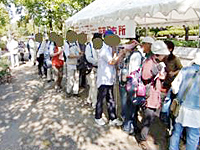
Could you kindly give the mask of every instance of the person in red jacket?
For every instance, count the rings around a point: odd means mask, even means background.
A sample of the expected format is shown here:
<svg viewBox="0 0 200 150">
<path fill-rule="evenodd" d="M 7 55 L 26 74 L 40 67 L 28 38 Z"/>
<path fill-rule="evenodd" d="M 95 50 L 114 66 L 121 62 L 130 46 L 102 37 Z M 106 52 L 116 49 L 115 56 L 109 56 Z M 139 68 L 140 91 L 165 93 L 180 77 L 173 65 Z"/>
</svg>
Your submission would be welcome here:
<svg viewBox="0 0 200 150">
<path fill-rule="evenodd" d="M 62 79 L 63 75 L 63 71 L 64 59 L 62 53 L 63 55 L 63 51 L 60 46 L 59 48 L 56 44 L 56 42 L 54 42 L 54 50 L 52 54 L 51 53 L 52 59 L 52 66 L 54 74 L 55 82 L 55 88 L 58 92 L 59 91 L 62 89 L 61 84 Z"/>
</svg>

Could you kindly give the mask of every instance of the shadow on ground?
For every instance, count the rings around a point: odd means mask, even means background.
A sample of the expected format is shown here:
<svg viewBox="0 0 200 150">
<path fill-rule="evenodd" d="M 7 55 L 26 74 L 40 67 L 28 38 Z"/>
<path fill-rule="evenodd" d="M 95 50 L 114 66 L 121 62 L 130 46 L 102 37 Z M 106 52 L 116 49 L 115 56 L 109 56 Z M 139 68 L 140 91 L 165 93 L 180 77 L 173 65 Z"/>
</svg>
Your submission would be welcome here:
<svg viewBox="0 0 200 150">
<path fill-rule="evenodd" d="M 134 148 L 136 150 L 140 150 L 133 138 L 124 133 L 118 128 L 107 126 L 101 127 L 95 124 L 94 119 L 94 110 L 89 106 L 85 104 L 87 94 L 86 90 L 81 97 L 76 97 L 66 98 L 65 92 L 56 93 L 47 82 L 41 79 L 38 79 L 35 67 L 34 69 L 29 66 L 25 66 L 24 68 L 18 69 L 13 72 L 14 77 L 13 84 L 9 85 L 3 85 L 0 87 L 3 91 L 0 95 L 1 96 L 0 103 L 0 150 L 7 150 L 5 149 L 14 150 L 36 149 L 61 150 L 88 150 L 92 149 L 99 150 L 126 150 Z"/>
</svg>

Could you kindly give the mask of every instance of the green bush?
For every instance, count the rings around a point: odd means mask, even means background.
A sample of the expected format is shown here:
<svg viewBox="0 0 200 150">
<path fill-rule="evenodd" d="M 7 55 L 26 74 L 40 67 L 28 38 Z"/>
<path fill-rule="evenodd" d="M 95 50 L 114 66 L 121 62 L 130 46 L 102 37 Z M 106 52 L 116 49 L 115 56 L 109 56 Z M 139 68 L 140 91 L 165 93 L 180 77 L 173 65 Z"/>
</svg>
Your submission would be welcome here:
<svg viewBox="0 0 200 150">
<path fill-rule="evenodd" d="M 6 47 L 6 42 L 2 41 L 0 41 L 0 47 L 3 51 Z"/>
<path fill-rule="evenodd" d="M 173 39 L 170 40 L 174 43 L 175 46 L 187 47 L 191 47 L 196 48 L 198 47 L 198 41 L 180 41 Z"/>
<path fill-rule="evenodd" d="M 166 36 L 173 35 L 181 37 L 185 35 L 185 30 L 181 29 L 175 29 L 177 28 L 173 29 L 170 28 L 169 30 L 160 31 L 158 32 L 158 36 Z M 197 29 L 190 29 L 189 32 L 190 37 L 191 36 L 198 35 L 199 34 L 199 30 Z"/>
<path fill-rule="evenodd" d="M 2 78 L 7 75 L 11 73 L 8 71 L 8 69 L 10 64 L 7 58 L 6 57 L 2 57 L 1 59 L 0 57 L 0 78 Z"/>
<path fill-rule="evenodd" d="M 189 30 L 189 35 L 198 35 L 199 34 L 199 30 L 197 29 L 192 29 L 194 30 Z"/>
</svg>

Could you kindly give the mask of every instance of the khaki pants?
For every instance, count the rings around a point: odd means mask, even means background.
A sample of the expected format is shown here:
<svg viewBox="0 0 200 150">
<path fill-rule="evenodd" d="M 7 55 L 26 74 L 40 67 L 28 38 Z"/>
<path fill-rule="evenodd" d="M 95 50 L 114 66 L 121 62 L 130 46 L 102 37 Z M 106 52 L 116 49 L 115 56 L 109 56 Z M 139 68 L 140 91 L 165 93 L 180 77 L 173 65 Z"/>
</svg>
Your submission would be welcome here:
<svg viewBox="0 0 200 150">
<path fill-rule="evenodd" d="M 63 67 L 57 68 L 54 66 L 52 66 L 53 70 L 54 77 L 55 83 L 55 88 L 61 88 L 61 84 L 63 75 Z"/>
<path fill-rule="evenodd" d="M 11 65 L 14 69 L 15 66 L 19 66 L 19 58 L 18 54 L 11 54 Z"/>
<path fill-rule="evenodd" d="M 92 103 L 93 108 L 95 108 L 97 100 L 97 83 L 96 85 L 97 77 L 97 72 L 96 68 L 93 68 L 91 72 L 87 75 L 87 80 L 90 87 L 89 92 L 89 94 L 87 100 L 88 103 Z"/>
<path fill-rule="evenodd" d="M 73 68 L 67 67 L 67 81 L 66 90 L 67 94 L 78 94 L 79 90 L 79 72 L 78 70 Z"/>
<path fill-rule="evenodd" d="M 36 61 L 36 50 L 31 48 L 30 50 L 31 56 L 31 62 L 33 66 Z"/>
</svg>

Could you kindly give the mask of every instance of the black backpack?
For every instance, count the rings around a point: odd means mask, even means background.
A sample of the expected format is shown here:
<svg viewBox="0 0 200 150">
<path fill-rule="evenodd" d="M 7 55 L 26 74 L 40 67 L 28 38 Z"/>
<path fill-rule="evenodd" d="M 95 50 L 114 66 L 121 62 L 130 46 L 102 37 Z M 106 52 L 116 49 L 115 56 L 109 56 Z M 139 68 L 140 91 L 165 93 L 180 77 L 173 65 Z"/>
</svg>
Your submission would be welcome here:
<svg viewBox="0 0 200 150">
<path fill-rule="evenodd" d="M 83 56 L 81 56 L 78 60 L 77 68 L 80 72 L 82 75 L 86 75 L 90 73 L 92 71 L 93 65 L 93 64 L 88 62 L 84 53 Z M 92 51 L 92 48 L 90 43 L 89 43 L 91 48 L 91 53 L 93 57 Z"/>
</svg>

